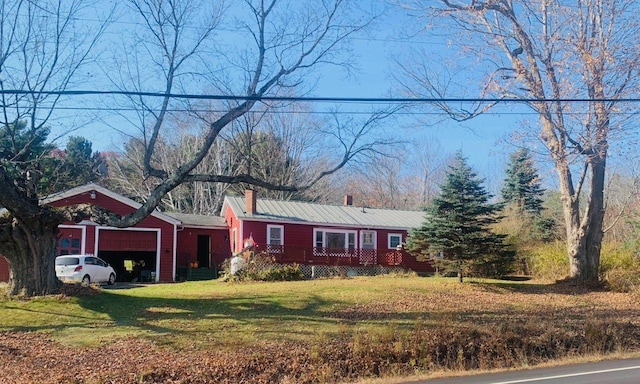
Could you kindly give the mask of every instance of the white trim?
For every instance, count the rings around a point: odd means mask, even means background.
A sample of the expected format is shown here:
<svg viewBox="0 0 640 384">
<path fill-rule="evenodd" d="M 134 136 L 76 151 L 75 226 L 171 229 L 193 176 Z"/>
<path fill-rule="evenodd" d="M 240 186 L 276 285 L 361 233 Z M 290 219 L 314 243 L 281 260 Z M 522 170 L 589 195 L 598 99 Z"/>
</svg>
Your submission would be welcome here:
<svg viewBox="0 0 640 384">
<path fill-rule="evenodd" d="M 173 258 L 172 256 L 173 262 L 172 281 L 176 281 L 177 256 L 177 246 L 178 226 L 174 224 L 173 229 Z M 156 275 L 156 279 L 160 278 L 159 277 L 159 272 L 157 272 Z"/>
<path fill-rule="evenodd" d="M 144 232 L 156 232 L 156 268 L 155 272 L 156 276 L 156 283 L 159 279 L 160 275 L 160 271 L 161 245 L 161 228 L 142 228 L 134 227 L 124 228 L 120 228 L 104 226 L 96 227 L 95 242 L 95 256 L 99 258 L 99 234 L 101 230 L 117 230 L 121 231 Z M 175 275 L 175 267 L 173 272 Z M 174 261 L 175 259 L 175 252 L 174 254 Z"/>
<path fill-rule="evenodd" d="M 333 233 L 342 233 L 346 234 L 345 239 L 345 245 L 346 245 L 344 249 L 351 249 L 348 246 L 349 239 L 348 238 L 348 234 L 354 234 L 354 245 L 353 249 L 358 249 L 358 240 L 357 231 L 354 230 L 336 229 L 329 227 L 320 227 L 318 228 L 313 228 L 313 239 L 312 239 L 314 249 L 316 246 L 316 232 L 323 232 L 323 244 L 323 248 L 326 248 L 326 237 L 324 234 L 328 232 Z"/>
<path fill-rule="evenodd" d="M 391 237 L 399 237 L 399 245 L 402 245 L 403 237 L 401 233 L 389 233 L 388 236 L 388 240 L 387 245 L 388 249 L 396 249 L 396 247 L 392 247 L 391 244 Z"/>
<path fill-rule="evenodd" d="M 137 209 L 143 205 L 133 200 L 94 183 L 89 183 L 60 193 L 49 195 L 41 200 L 41 204 L 46 204 L 93 191 L 98 192 L 110 198 L 137 210 Z M 181 224 L 181 221 L 161 212 L 154 210 L 149 215 L 171 224 L 177 225 Z"/>
<path fill-rule="evenodd" d="M 363 242 L 364 234 L 367 233 L 372 233 L 373 235 L 373 248 L 371 249 L 376 250 L 377 248 L 377 231 L 373 230 L 367 230 L 361 230 L 360 233 L 360 249 L 363 249 L 364 241 Z"/>
<path fill-rule="evenodd" d="M 159 228 L 158 227 L 156 236 L 157 240 L 156 247 L 156 261 L 155 282 L 159 281 L 160 273 L 160 267 L 162 250 L 161 245 L 161 229 Z M 173 269 L 175 272 L 175 267 Z"/>
<path fill-rule="evenodd" d="M 236 252 L 238 252 L 238 250 L 242 250 L 244 247 L 244 238 L 245 240 L 244 233 L 244 221 L 240 221 L 239 224 L 239 230 L 238 232 L 239 238 L 236 238 Z"/>
<path fill-rule="evenodd" d="M 62 224 L 58 226 L 58 228 L 75 229 L 80 228 L 81 230 L 81 247 L 80 254 L 86 254 L 86 240 L 87 242 L 86 235 L 86 226 L 78 225 L 64 225 Z"/>
<path fill-rule="evenodd" d="M 274 245 L 270 243 L 271 238 L 270 235 L 270 231 L 272 228 L 276 228 L 280 229 L 280 244 L 275 244 L 275 245 L 284 246 L 285 242 L 284 237 L 284 225 L 274 224 L 267 224 L 266 229 L 266 241 L 267 245 Z"/>
</svg>

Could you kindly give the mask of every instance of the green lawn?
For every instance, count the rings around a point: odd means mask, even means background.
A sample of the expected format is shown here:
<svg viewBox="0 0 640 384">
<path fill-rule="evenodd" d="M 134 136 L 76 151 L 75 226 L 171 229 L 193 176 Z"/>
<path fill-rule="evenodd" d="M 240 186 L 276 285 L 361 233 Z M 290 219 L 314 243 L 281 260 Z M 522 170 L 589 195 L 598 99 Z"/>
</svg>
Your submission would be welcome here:
<svg viewBox="0 0 640 384">
<path fill-rule="evenodd" d="M 354 306 L 393 301 L 400 291 L 436 292 L 444 288 L 442 279 L 408 278 L 362 277 L 355 279 L 335 279 L 293 282 L 261 283 L 227 283 L 215 281 L 149 285 L 124 289 L 104 289 L 99 294 L 75 297 L 52 297 L 38 298 L 27 301 L 11 300 L 0 301 L 0 331 L 37 331 L 49 333 L 54 339 L 73 345 L 94 345 L 116 337 L 131 335 L 150 338 L 180 347 L 194 344 L 211 345 L 230 345 L 267 340 L 294 340 L 333 335 L 343 331 L 345 320 L 335 314 Z M 369 329 L 393 327 L 410 327 L 421 314 L 408 311 L 391 317 L 362 319 L 358 324 Z"/>
<path fill-rule="evenodd" d="M 382 276 L 271 283 L 227 283 L 219 281 L 160 284 L 114 289 L 99 289 L 88 295 L 53 296 L 26 300 L 2 299 L 0 305 L 0 370 L 12 369 L 19 382 L 33 382 L 34 365 L 42 373 L 37 379 L 45 383 L 70 382 L 96 364 L 102 368 L 92 371 L 92 382 L 129 380 L 132 373 L 142 382 L 155 382 L 190 376 L 194 381 L 265 382 L 310 382 L 329 382 L 477 369 L 500 369 L 545 364 L 560 359 L 640 352 L 640 301 L 637 294 L 589 291 L 566 285 L 469 279 L 462 285 L 454 279 L 408 276 Z M 56 375 L 46 374 L 56 366 Z M 77 360 L 65 359 L 72 354 Z"/>
</svg>

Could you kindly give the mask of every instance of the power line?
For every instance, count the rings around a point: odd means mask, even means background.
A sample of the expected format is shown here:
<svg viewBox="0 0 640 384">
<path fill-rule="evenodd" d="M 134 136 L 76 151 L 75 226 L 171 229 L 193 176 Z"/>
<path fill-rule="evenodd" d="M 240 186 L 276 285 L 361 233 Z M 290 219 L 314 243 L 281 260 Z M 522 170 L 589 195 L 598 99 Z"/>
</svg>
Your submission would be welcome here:
<svg viewBox="0 0 640 384">
<path fill-rule="evenodd" d="M 338 114 L 343 115 L 347 114 L 356 115 L 370 115 L 372 112 L 364 111 L 349 110 L 331 111 L 316 111 L 294 110 L 286 110 L 278 108 L 277 110 L 273 109 L 268 110 L 248 111 L 248 113 L 265 114 L 277 115 L 284 114 L 314 115 Z M 139 108 L 129 107 L 78 107 L 56 106 L 55 110 L 76 111 L 127 112 L 135 112 L 140 110 Z M 224 113 L 228 111 L 226 110 L 203 108 L 168 108 L 164 111 L 172 113 L 188 112 L 201 113 Z M 485 111 L 482 115 L 506 115 L 522 116 L 526 115 L 537 116 L 540 114 L 532 111 L 523 111 L 519 112 L 507 111 Z M 437 116 L 446 115 L 447 113 L 443 111 L 437 111 L 433 112 L 423 111 L 418 112 L 414 111 L 401 111 L 393 113 L 396 115 L 432 115 Z M 574 116 L 582 116 L 590 112 L 564 112 L 565 115 Z M 610 115 L 636 115 L 636 112 L 611 112 Z M 160 108 L 147 108 L 144 109 L 153 112 L 160 112 Z"/>
<path fill-rule="evenodd" d="M 640 102 L 640 98 L 563 98 L 422 98 L 418 97 L 412 98 L 376 98 L 354 97 L 304 97 L 244 95 L 181 94 L 156 92 L 112 91 L 79 90 L 51 91 L 12 90 L 0 90 L 0 94 L 5 95 L 63 96 L 82 96 L 103 95 L 149 97 L 166 97 L 177 99 L 216 100 L 239 101 L 277 101 L 300 102 L 331 102 L 354 103 L 388 103 L 393 104 L 426 103 L 525 103 L 548 102 L 634 102 Z"/>
</svg>

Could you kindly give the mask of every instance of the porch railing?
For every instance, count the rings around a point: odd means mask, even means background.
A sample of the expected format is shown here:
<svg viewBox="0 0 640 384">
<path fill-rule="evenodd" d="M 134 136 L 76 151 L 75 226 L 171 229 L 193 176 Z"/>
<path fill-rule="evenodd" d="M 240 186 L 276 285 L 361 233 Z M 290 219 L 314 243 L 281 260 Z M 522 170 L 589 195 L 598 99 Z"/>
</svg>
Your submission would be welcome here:
<svg viewBox="0 0 640 384">
<path fill-rule="evenodd" d="M 362 249 L 339 249 L 312 247 L 267 245 L 257 251 L 264 251 L 274 258 L 276 263 L 289 264 L 294 263 L 306 265 L 359 266 L 373 265 L 390 266 L 405 266 L 417 271 L 423 271 L 431 270 L 431 263 L 425 262 L 419 262 L 413 257 L 403 250 L 384 250 Z"/>
</svg>

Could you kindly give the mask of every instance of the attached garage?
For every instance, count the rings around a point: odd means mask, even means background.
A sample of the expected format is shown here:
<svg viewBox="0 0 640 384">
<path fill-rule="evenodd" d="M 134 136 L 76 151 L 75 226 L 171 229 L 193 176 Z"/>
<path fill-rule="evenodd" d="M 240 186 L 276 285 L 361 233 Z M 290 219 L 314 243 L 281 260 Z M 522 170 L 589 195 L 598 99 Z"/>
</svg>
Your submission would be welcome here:
<svg viewBox="0 0 640 384">
<path fill-rule="evenodd" d="M 222 261 L 230 256 L 228 230 L 224 218 L 213 216 L 170 214 L 155 211 L 134 227 L 126 228 L 115 228 L 101 225 L 86 219 L 78 223 L 68 222 L 59 226 L 60 232 L 57 249 L 58 255 L 71 254 L 87 254 L 96 255 L 111 264 L 117 273 L 119 281 L 154 281 L 169 282 L 178 280 L 176 276 L 178 269 L 187 269 L 194 264 L 203 269 L 215 271 Z M 139 203 L 96 184 L 89 184 L 44 198 L 42 203 L 57 207 L 84 204 L 93 204 L 120 215 L 129 214 L 139 207 Z M 0 282 L 9 280 L 8 265 L 5 259 L 0 256 Z"/>
<path fill-rule="evenodd" d="M 64 244 L 75 245 L 74 249 L 76 254 L 79 245 L 82 253 L 96 255 L 111 264 L 117 273 L 119 281 L 174 281 L 177 247 L 176 240 L 178 227 L 182 224 L 179 220 L 161 212 L 155 211 L 134 227 L 126 228 L 115 228 L 101 225 L 86 219 L 77 224 L 73 223 L 65 223 L 60 226 L 61 232 L 59 248 Z M 128 198 L 95 184 L 88 184 L 51 196 L 44 200 L 47 204 L 58 207 L 80 204 L 93 204 L 120 215 L 130 214 L 141 205 Z M 59 254 L 69 253 L 59 249 Z"/>
<path fill-rule="evenodd" d="M 126 229 L 104 228 L 97 228 L 97 255 L 110 264 L 116 271 L 119 281 L 152 281 L 156 275 L 159 263 L 160 251 L 160 229 L 134 228 Z"/>
</svg>

